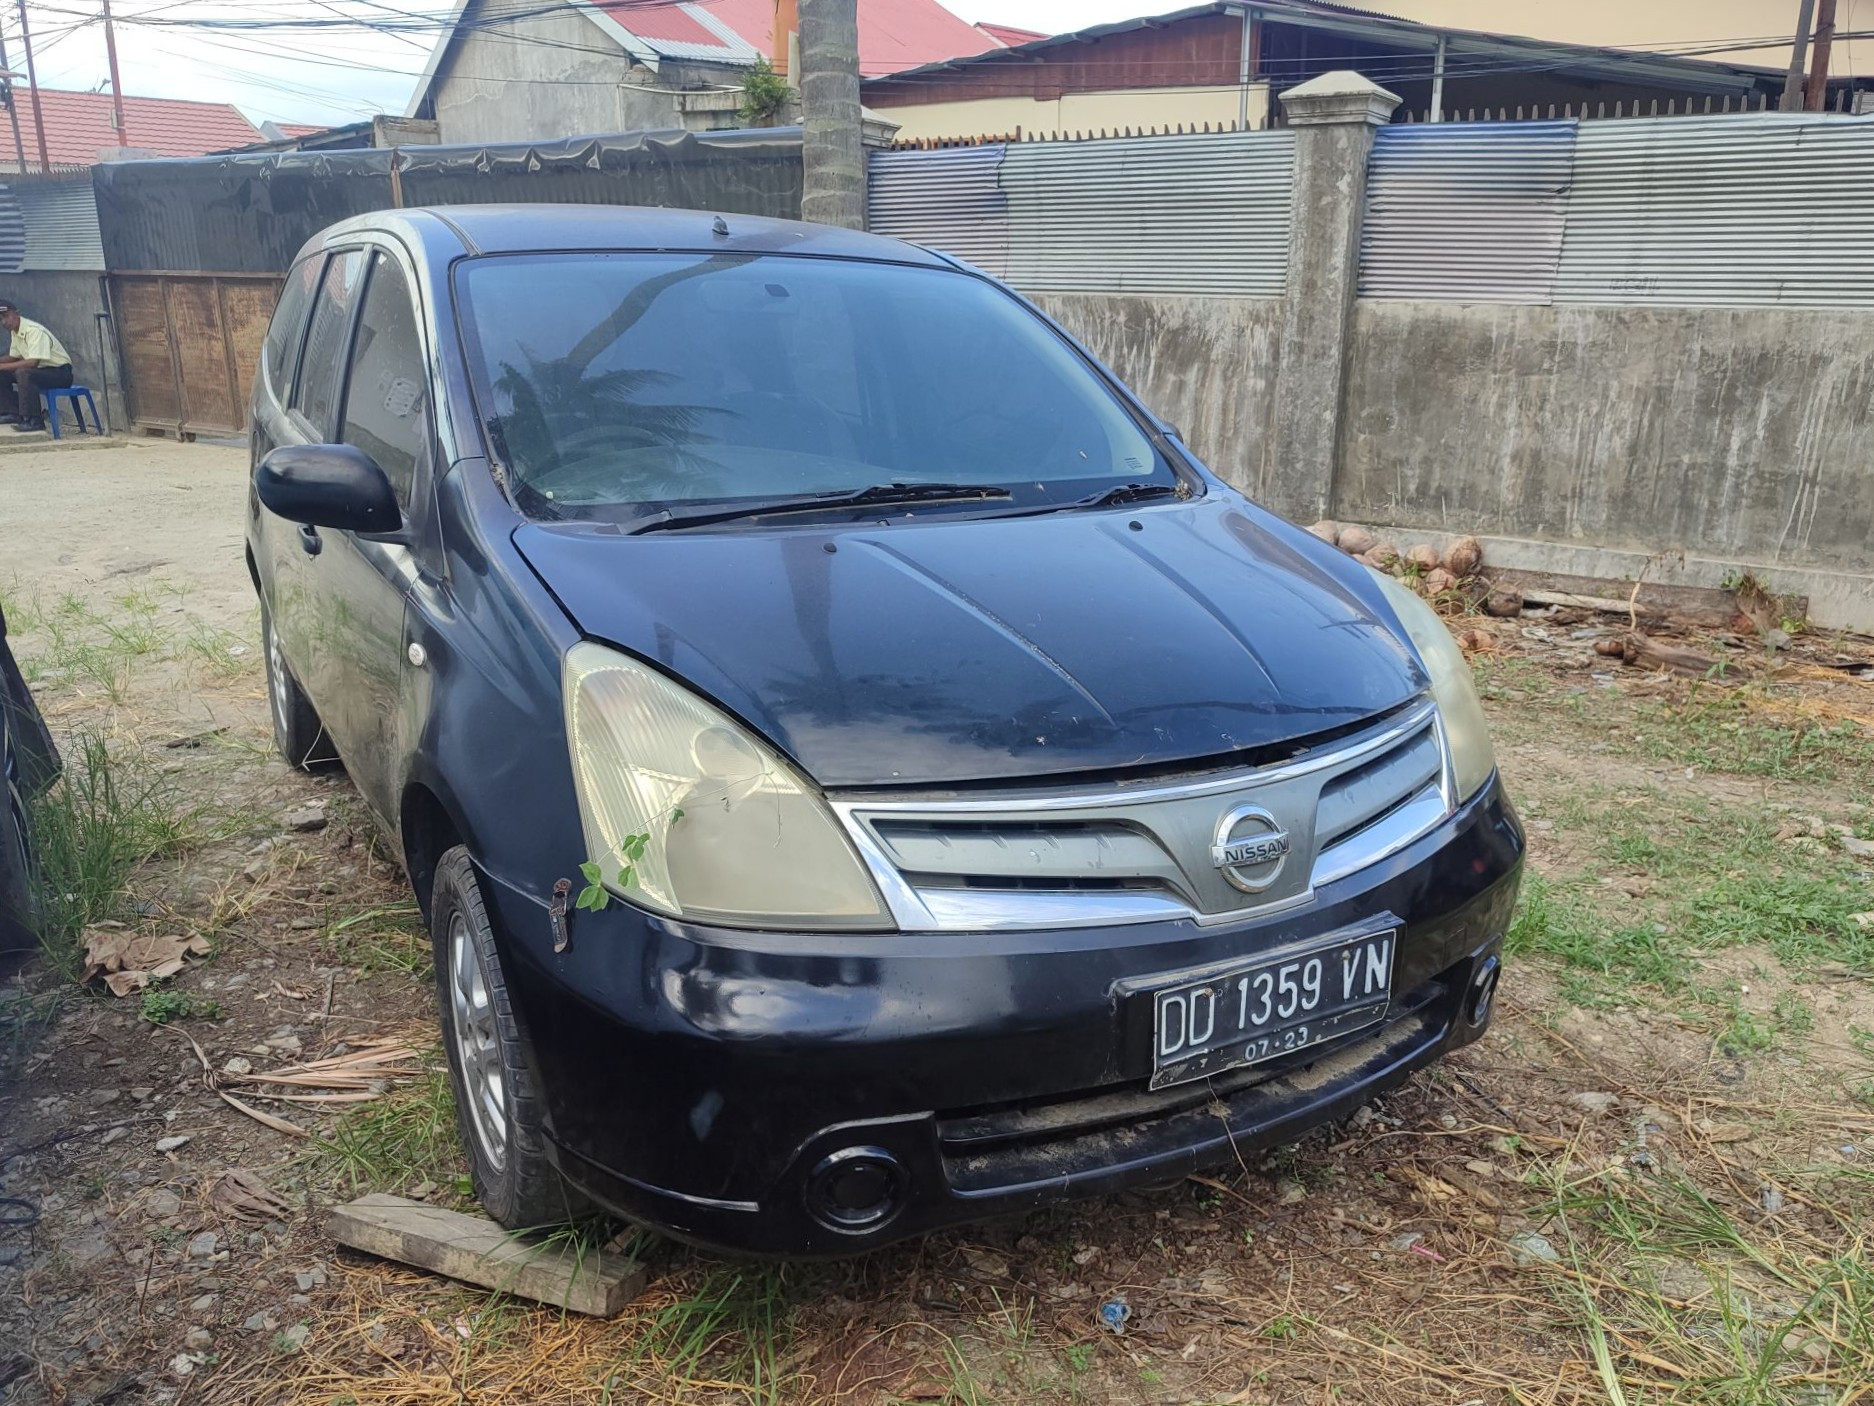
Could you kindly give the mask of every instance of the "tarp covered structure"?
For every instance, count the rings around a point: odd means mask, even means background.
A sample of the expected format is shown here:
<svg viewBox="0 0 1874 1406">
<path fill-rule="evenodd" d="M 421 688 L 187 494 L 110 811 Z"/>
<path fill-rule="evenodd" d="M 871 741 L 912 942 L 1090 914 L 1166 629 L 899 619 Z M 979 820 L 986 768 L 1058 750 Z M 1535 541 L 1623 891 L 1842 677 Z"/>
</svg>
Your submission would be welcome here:
<svg viewBox="0 0 1874 1406">
<path fill-rule="evenodd" d="M 304 241 L 335 221 L 377 209 L 472 203 L 593 203 L 658 206 L 798 218 L 801 195 L 800 131 L 797 127 L 725 132 L 656 131 L 474 147 L 421 145 L 387 149 L 265 152 L 198 158 L 104 163 L 93 170 L 105 262 L 112 272 L 162 271 L 225 274 L 283 274 Z"/>
</svg>

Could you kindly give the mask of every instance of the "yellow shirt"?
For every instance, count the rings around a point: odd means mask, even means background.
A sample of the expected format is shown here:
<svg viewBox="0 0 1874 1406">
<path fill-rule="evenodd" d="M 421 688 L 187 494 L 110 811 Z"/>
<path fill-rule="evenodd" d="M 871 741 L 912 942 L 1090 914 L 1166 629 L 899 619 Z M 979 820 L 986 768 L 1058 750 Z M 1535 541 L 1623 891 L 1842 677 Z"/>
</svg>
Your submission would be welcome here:
<svg viewBox="0 0 1874 1406">
<path fill-rule="evenodd" d="M 22 316 L 18 329 L 12 332 L 8 355 L 14 358 L 33 360 L 46 367 L 70 366 L 71 360 L 65 348 L 45 326 Z"/>
</svg>

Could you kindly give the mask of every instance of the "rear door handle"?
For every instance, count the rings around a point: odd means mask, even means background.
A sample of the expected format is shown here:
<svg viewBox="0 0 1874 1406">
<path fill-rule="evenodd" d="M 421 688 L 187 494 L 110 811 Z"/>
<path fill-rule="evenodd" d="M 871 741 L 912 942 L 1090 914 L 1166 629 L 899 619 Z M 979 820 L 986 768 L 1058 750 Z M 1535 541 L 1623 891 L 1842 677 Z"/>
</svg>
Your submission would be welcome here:
<svg viewBox="0 0 1874 1406">
<path fill-rule="evenodd" d="M 318 556 L 322 550 L 322 540 L 316 528 L 307 524 L 302 524 L 299 528 L 300 545 L 308 556 Z"/>
</svg>

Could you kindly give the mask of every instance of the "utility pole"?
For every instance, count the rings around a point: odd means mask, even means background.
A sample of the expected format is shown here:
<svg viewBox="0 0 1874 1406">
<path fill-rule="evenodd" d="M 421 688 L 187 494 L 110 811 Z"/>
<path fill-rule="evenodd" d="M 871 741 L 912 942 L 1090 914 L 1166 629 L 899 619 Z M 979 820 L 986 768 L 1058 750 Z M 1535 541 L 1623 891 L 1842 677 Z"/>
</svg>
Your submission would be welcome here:
<svg viewBox="0 0 1874 1406">
<path fill-rule="evenodd" d="M 1807 51 L 1816 0 L 1801 0 L 1797 25 L 1785 87 L 1780 104 L 1780 111 L 1800 111 L 1803 104 L 1803 81 Z"/>
<path fill-rule="evenodd" d="M 1807 110 L 1819 112 L 1825 110 L 1832 41 L 1836 26 L 1837 0 L 1819 0 L 1813 40 L 1810 72 L 1806 100 Z"/>
<path fill-rule="evenodd" d="M 103 27 L 113 99 L 115 125 L 117 132 L 117 144 L 120 148 L 128 146 L 122 86 L 119 69 L 109 0 L 101 0 Z"/>
<path fill-rule="evenodd" d="M 4 72 L 4 98 L 10 121 L 18 172 L 23 175 L 27 169 L 13 83 L 13 76 L 7 58 L 3 34 L 0 34 L 0 72 Z"/>
<path fill-rule="evenodd" d="M 22 29 L 21 38 L 26 61 L 30 97 L 32 105 L 41 173 L 49 173 L 50 165 L 43 115 L 37 85 L 27 20 L 26 0 L 18 0 L 18 11 Z"/>
<path fill-rule="evenodd" d="M 864 228 L 865 169 L 861 127 L 857 8 L 858 0 L 799 0 L 800 42 L 799 86 L 803 111 L 803 219 L 853 229 Z"/>
</svg>

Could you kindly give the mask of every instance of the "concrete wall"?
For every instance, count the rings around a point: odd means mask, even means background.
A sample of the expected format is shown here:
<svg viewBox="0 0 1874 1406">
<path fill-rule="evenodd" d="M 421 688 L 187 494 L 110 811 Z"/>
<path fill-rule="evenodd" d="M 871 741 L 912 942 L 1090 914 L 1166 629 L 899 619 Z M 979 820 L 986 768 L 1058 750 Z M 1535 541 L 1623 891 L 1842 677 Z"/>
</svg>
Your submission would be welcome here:
<svg viewBox="0 0 1874 1406">
<path fill-rule="evenodd" d="M 1094 355 L 1118 373 L 1154 413 L 1178 426 L 1194 451 L 1219 474 L 1240 487 L 1251 489 L 1272 420 L 1277 348 L 1284 306 L 1276 299 L 1220 299 L 1121 295 L 1038 294 L 1034 301 L 1084 343 Z"/>
<path fill-rule="evenodd" d="M 734 112 L 741 99 L 733 95 L 727 120 L 685 121 L 683 96 L 739 87 L 746 71 L 730 65 L 665 60 L 655 72 L 636 61 L 579 11 L 565 6 L 489 32 L 471 30 L 458 44 L 433 91 L 434 108 L 443 144 L 471 144 L 544 140 L 589 134 L 685 127 L 703 130 L 742 125 Z"/>
<path fill-rule="evenodd" d="M 632 61 L 575 8 L 560 7 L 490 32 L 472 29 L 458 42 L 433 96 L 443 143 L 462 144 L 543 139 L 645 127 L 678 126 L 668 113 L 669 94 L 656 95 L 666 113 L 661 121 L 628 121 L 623 86 Z"/>
<path fill-rule="evenodd" d="M 1554 540 L 1649 552 L 1670 548 L 1736 560 L 1864 572 L 1874 565 L 1874 314 L 1762 309 L 1562 307 L 1361 301 L 1354 312 L 1332 513 L 1346 519 Z"/>
<path fill-rule="evenodd" d="M 107 424 L 121 428 L 128 421 L 120 414 L 122 377 L 107 331 L 109 404 L 106 400 L 105 364 L 100 363 L 97 313 L 104 310 L 99 273 L 59 271 L 0 275 L 0 295 L 18 301 L 23 314 L 48 326 L 72 357 L 75 383 L 90 387 Z"/>
</svg>

